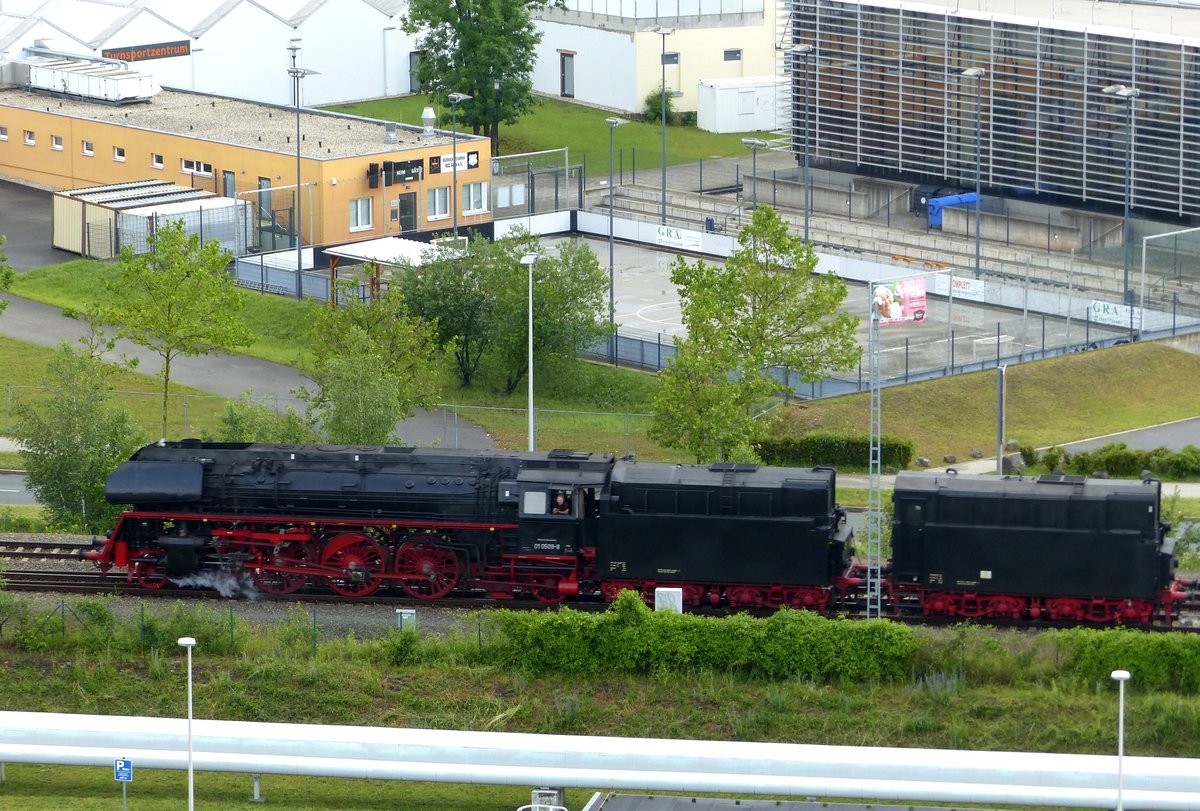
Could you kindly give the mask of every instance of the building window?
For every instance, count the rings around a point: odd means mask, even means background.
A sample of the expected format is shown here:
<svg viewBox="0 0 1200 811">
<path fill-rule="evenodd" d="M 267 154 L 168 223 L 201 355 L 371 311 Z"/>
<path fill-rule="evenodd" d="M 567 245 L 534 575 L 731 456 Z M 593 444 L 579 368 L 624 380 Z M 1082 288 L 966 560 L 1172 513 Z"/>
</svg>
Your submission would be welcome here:
<svg viewBox="0 0 1200 811">
<path fill-rule="evenodd" d="M 81 144 L 81 148 L 83 156 L 94 156 L 94 142 L 87 140 L 83 140 Z"/>
<path fill-rule="evenodd" d="M 469 214 L 486 212 L 487 208 L 487 182 L 478 182 L 474 183 L 465 184 L 463 188 L 463 214 Z"/>
<path fill-rule="evenodd" d="M 450 215 L 449 206 L 449 188 L 445 187 L 428 189 L 427 200 L 428 198 L 428 211 L 427 218 L 431 220 L 447 219 Z"/>
<path fill-rule="evenodd" d="M 8 141 L 8 131 L 7 126 L 0 126 L 0 141 Z"/>
<path fill-rule="evenodd" d="M 181 165 L 183 173 L 188 174 L 208 176 L 212 176 L 213 170 L 211 163 L 189 159 L 183 159 Z"/>
<path fill-rule="evenodd" d="M 36 144 L 36 139 L 34 131 L 28 130 L 24 130 L 24 143 L 31 146 Z"/>
<path fill-rule="evenodd" d="M 63 148 L 63 141 L 62 136 L 58 135 L 52 135 L 51 148 L 52 150 L 61 151 Z"/>
<path fill-rule="evenodd" d="M 723 53 L 723 60 L 726 62 L 735 62 L 742 61 L 742 49 L 738 48 L 732 48 L 730 49 L 725 49 Z"/>
<path fill-rule="evenodd" d="M 126 158 L 125 153 L 125 147 L 115 146 L 113 150 L 113 161 L 124 162 Z"/>
<path fill-rule="evenodd" d="M 667 52 L 661 55 L 661 63 L 664 65 L 680 65 L 680 54 L 677 52 Z"/>
<path fill-rule="evenodd" d="M 163 169 L 164 165 L 164 159 L 162 153 L 151 153 L 151 162 L 152 168 L 159 169 Z"/>
<path fill-rule="evenodd" d="M 367 230 L 371 229 L 373 225 L 372 218 L 372 200 L 369 196 L 364 198 L 358 198 L 350 200 L 350 231 L 353 232 Z"/>
</svg>

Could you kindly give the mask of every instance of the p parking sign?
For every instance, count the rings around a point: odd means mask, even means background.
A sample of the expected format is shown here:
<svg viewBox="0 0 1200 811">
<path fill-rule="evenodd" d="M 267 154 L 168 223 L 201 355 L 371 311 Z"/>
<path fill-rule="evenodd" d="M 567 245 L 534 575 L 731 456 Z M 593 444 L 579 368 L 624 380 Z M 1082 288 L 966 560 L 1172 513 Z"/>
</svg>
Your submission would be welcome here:
<svg viewBox="0 0 1200 811">
<path fill-rule="evenodd" d="M 131 782 L 133 779 L 133 765 L 131 760 L 127 759 L 116 759 L 114 762 L 114 780 L 121 782 Z"/>
</svg>

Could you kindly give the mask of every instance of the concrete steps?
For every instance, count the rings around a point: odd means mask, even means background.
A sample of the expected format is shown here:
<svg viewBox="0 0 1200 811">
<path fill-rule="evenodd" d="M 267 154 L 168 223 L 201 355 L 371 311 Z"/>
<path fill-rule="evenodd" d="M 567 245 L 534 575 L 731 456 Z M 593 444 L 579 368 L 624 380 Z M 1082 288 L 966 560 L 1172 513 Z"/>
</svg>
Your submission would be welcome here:
<svg viewBox="0 0 1200 811">
<path fill-rule="evenodd" d="M 855 253 L 917 272 L 951 269 L 961 276 L 973 276 L 975 267 L 975 244 L 973 239 L 921 227 L 921 220 L 906 213 L 892 213 L 890 225 L 885 215 L 868 220 L 853 220 L 813 210 L 809 218 L 809 236 L 822 250 Z M 985 241 L 980 246 L 980 265 L 985 275 L 1005 278 L 1022 285 L 1028 275 L 1030 285 L 1080 291 L 1075 294 L 1080 300 L 1092 296 L 1119 302 L 1123 287 L 1123 267 L 1088 261 L 1065 254 L 1011 246 Z M 750 219 L 750 201 L 735 195 L 710 195 L 667 188 L 667 222 L 686 229 L 704 231 L 711 216 L 715 231 L 735 235 Z M 607 187 L 591 188 L 586 195 L 586 203 L 594 210 L 607 212 L 610 199 L 616 216 L 646 221 L 658 221 L 661 216 L 662 190 L 658 185 L 628 184 L 617 187 L 611 196 Z M 1147 305 L 1170 312 L 1173 292 L 1190 301 L 1196 300 L 1194 285 L 1165 278 L 1151 289 L 1148 282 Z M 780 207 L 780 215 L 798 232 L 803 231 L 804 211 Z M 1131 284 L 1140 293 L 1140 263 Z"/>
</svg>

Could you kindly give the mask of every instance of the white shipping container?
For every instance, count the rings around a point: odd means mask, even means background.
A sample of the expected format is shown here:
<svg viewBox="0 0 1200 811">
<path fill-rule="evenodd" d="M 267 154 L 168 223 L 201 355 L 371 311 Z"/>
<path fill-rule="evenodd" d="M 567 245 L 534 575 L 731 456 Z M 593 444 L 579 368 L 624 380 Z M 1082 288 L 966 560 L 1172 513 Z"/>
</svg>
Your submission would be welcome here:
<svg viewBox="0 0 1200 811">
<path fill-rule="evenodd" d="M 777 104 L 786 99 L 787 81 L 785 77 L 771 76 L 731 78 L 701 80 L 698 84 L 697 103 L 697 124 L 700 129 L 715 133 L 732 133 L 777 130 L 780 125 L 777 113 Z"/>
</svg>

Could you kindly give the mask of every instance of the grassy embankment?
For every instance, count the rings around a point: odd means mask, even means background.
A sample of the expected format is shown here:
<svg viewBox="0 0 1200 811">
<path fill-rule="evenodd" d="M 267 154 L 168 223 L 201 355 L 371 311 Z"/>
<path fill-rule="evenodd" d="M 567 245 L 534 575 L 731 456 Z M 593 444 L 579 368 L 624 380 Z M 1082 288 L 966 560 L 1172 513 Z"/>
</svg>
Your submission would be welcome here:
<svg viewBox="0 0 1200 811">
<path fill-rule="evenodd" d="M 1200 357 L 1155 344 L 1137 344 L 1010 367 L 1008 378 L 1008 436 L 1030 445 L 1045 446 L 1193 416 L 1200 398 Z M 635 415 L 648 413 L 655 385 L 654 376 L 597 364 L 560 362 L 536 376 L 540 447 L 570 447 L 633 453 L 644 459 L 689 461 L 685 455 L 660 447 L 645 438 L 646 419 Z M 966 459 L 973 447 L 990 453 L 994 443 L 995 373 L 985 372 L 888 389 L 883 396 L 884 431 L 913 440 L 917 453 L 939 462 L 947 453 Z M 486 378 L 470 388 L 460 387 L 447 363 L 440 382 L 441 398 L 463 417 L 483 425 L 502 447 L 521 448 L 525 440 L 524 390 L 506 396 Z M 246 293 L 246 317 L 256 338 L 245 353 L 274 362 L 294 364 L 305 355 L 308 304 L 269 295 Z M 79 309 L 85 305 L 109 267 L 105 263 L 82 260 L 20 274 L 13 292 L 58 306 Z M 795 432 L 822 429 L 860 433 L 868 420 L 866 394 L 796 404 L 777 411 L 780 431 Z M 196 435 L 210 429 L 221 404 L 214 398 L 181 388 L 174 399 L 173 426 L 182 434 Z M 0 381 L 13 387 L 38 385 L 44 349 L 6 341 L 0 355 L 5 371 Z M 154 398 L 148 394 L 122 395 L 149 428 L 156 425 Z M 124 392 L 154 392 L 154 380 L 125 374 L 117 386 Z M 184 428 L 181 395 L 186 393 L 189 404 Z M 561 414 L 556 411 L 597 412 L 593 414 Z"/>
<path fill-rule="evenodd" d="M 529 114 L 512 126 L 500 124 L 500 152 L 505 156 L 568 147 L 571 164 L 585 163 L 589 176 L 607 175 L 609 166 L 609 129 L 604 120 L 612 114 L 605 111 L 556 99 L 542 98 Z M 738 157 L 750 161 L 750 153 L 740 140 L 744 137 L 771 138 L 769 133 L 716 134 L 703 131 L 694 126 L 672 126 L 667 129 L 667 164 L 672 165 L 725 157 Z M 614 173 L 624 172 L 625 181 L 629 182 L 635 163 L 638 171 L 656 169 L 662 166 L 662 129 L 659 123 L 631 121 L 615 130 L 613 135 Z M 424 96 L 408 96 L 326 107 L 332 111 L 420 126 L 423 107 L 437 105 Z M 660 180 L 647 176 L 654 184 Z M 448 120 L 442 125 L 448 129 L 450 125 Z"/>
<path fill-rule="evenodd" d="M 301 609 L 284 625 L 253 629 L 237 622 L 236 645 L 219 653 L 230 622 L 225 612 L 189 606 L 155 608 L 107 627 L 95 601 L 74 601 L 65 643 L 58 639 L 57 620 L 39 639 L 7 630 L 0 651 L 6 676 L 0 683 L 2 709 L 180 717 L 184 710 L 185 662 L 173 639 L 188 632 L 206 641 L 196 660 L 194 705 L 197 718 L 545 733 L 1051 752 L 1111 753 L 1115 745 L 1115 698 L 1111 683 L 1087 683 L 1067 674 L 1057 637 L 968 627 L 915 630 L 919 645 L 910 673 L 897 673 L 880 683 L 756 678 L 737 672 L 688 671 L 580 677 L 502 667 L 490 653 L 495 638 L 487 620 L 465 617 L 462 636 L 420 638 L 414 647 L 393 636 L 381 639 L 323 638 L 317 652 L 312 651 L 310 617 Z M 483 786 L 465 787 L 265 776 L 264 789 L 273 807 L 286 810 L 356 808 L 513 808 L 526 801 L 526 790 Z M 1140 688 L 1134 677 L 1126 703 L 1128 754 L 1195 757 L 1200 755 L 1200 697 Z M 0 808 L 45 809 L 110 807 L 117 790 L 110 770 L 10 765 L 0 789 Z M 134 808 L 177 808 L 186 783 L 183 773 L 140 770 L 130 792 Z M 198 774 L 198 809 L 225 808 L 243 802 L 250 785 L 247 776 Z M 571 807 L 580 807 L 584 791 L 573 793 Z M 89 619 L 88 629 L 75 623 L 75 615 Z"/>
</svg>

